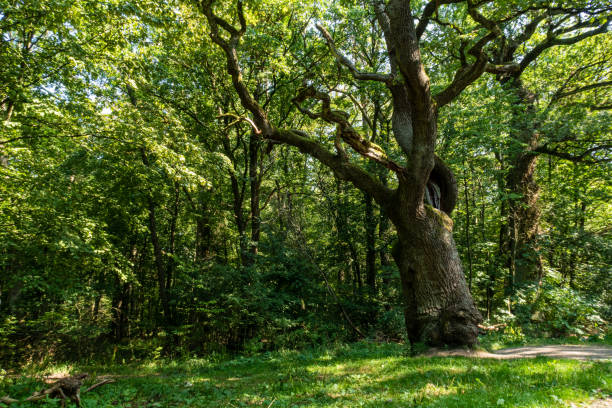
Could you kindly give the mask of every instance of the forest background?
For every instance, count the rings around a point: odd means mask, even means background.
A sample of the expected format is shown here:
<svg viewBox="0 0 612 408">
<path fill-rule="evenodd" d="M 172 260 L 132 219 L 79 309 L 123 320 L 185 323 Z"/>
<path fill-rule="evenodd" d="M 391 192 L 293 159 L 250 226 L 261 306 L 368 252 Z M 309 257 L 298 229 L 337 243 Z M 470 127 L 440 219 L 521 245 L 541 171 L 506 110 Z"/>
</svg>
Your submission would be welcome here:
<svg viewBox="0 0 612 408">
<path fill-rule="evenodd" d="M 364 169 L 374 179 L 393 189 L 399 184 L 394 172 L 338 139 L 337 123 L 316 116 L 318 100 L 307 100 L 303 91 L 313 84 L 329 96 L 353 128 L 385 151 L 389 160 L 403 164 L 403 149 L 393 136 L 393 111 L 389 91 L 379 82 L 361 78 L 365 71 L 382 72 L 389 68 L 374 2 L 346 1 L 263 1 L 209 3 L 51 0 L 43 1 L 0 1 L 0 359 L 13 364 L 106 356 L 137 359 L 157 355 L 202 355 L 214 352 L 248 352 L 312 346 L 367 338 L 385 341 L 407 341 L 400 273 L 392 258 L 397 236 L 389 215 L 371 195 L 334 176 L 328 167 L 288 145 L 263 137 L 228 75 L 227 54 L 211 38 L 210 18 L 230 34 L 243 28 L 237 50 L 244 83 L 272 123 L 306 132 L 322 146 Z M 605 338 L 612 316 L 610 139 L 612 37 L 608 32 L 612 7 L 601 2 L 580 1 L 560 2 L 514 0 L 506 2 L 414 2 L 412 8 L 424 25 L 419 46 L 435 93 L 453 87 L 457 69 L 476 66 L 480 56 L 473 54 L 495 20 L 501 31 L 479 49 L 488 66 L 439 111 L 435 153 L 455 174 L 457 189 L 453 233 L 469 290 L 486 326 L 505 341 L 520 341 L 530 336 L 546 337 Z M 512 54 L 494 54 L 513 41 L 519 41 Z"/>
</svg>

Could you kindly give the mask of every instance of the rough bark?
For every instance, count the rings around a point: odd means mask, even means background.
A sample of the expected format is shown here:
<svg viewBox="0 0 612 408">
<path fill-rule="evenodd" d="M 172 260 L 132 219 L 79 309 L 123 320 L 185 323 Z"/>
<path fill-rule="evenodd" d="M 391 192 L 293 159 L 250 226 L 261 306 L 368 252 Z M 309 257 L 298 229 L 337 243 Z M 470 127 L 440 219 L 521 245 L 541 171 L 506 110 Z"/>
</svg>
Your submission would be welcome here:
<svg viewBox="0 0 612 408">
<path fill-rule="evenodd" d="M 511 193 L 520 195 L 520 198 L 509 199 L 509 226 L 510 232 L 508 236 L 511 259 L 510 266 L 514 276 L 514 284 L 520 284 L 532 281 L 539 281 L 542 277 L 542 262 L 537 240 L 539 232 L 540 210 L 538 205 L 539 187 L 535 181 L 534 174 L 537 160 L 537 156 L 531 155 L 527 152 L 517 157 L 514 168 L 510 172 L 508 176 L 508 188 Z"/>
<path fill-rule="evenodd" d="M 477 343 L 478 323 L 483 319 L 475 307 L 467 286 L 458 254 L 452 236 L 452 221 L 446 214 L 427 205 L 424 214 L 406 223 L 398 221 L 405 226 L 398 230 L 398 242 L 394 249 L 393 254 L 399 269 L 405 302 L 405 318 L 410 342 L 423 341 L 433 345 L 449 344 L 456 345 L 471 345 Z"/>
</svg>

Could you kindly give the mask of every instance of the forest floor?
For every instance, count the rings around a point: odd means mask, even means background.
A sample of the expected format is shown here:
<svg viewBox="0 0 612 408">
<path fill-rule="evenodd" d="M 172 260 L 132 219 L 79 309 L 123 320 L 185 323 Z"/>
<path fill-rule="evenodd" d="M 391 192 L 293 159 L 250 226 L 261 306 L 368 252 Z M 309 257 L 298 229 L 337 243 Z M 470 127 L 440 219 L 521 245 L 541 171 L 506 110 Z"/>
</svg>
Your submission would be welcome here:
<svg viewBox="0 0 612 408">
<path fill-rule="evenodd" d="M 88 372 L 91 376 L 86 385 L 111 377 L 116 381 L 82 395 L 82 407 L 262 407 L 266 408 L 295 407 L 525 407 L 608 407 L 612 396 L 612 361 L 564 359 L 543 357 L 510 359 L 468 358 L 461 356 L 410 356 L 405 346 L 397 344 L 362 343 L 301 352 L 273 352 L 227 359 L 221 358 L 177 360 L 158 360 L 136 363 L 117 361 L 102 365 L 65 365 L 23 373 L 22 377 L 0 375 L 0 394 L 22 399 L 45 387 L 44 378 L 63 373 Z M 54 400 L 30 405 L 23 403 L 12 406 L 59 406 Z"/>
</svg>

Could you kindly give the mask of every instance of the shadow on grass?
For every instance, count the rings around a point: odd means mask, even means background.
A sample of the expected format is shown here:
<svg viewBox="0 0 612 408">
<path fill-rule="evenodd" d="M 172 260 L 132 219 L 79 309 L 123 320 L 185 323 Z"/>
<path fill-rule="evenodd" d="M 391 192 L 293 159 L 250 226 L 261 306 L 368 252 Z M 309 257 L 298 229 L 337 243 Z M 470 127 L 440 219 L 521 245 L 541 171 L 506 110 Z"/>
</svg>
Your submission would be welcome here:
<svg viewBox="0 0 612 408">
<path fill-rule="evenodd" d="M 350 407 L 354 406 L 373 407 L 498 407 L 502 406 L 529 407 L 565 406 L 564 401 L 578 401 L 587 399 L 590 395 L 605 396 L 612 392 L 612 364 L 563 360 L 555 361 L 542 358 L 523 360 L 485 360 L 460 357 L 448 358 L 412 358 L 405 355 L 406 348 L 398 345 L 377 345 L 360 343 L 349 347 L 300 353 L 292 352 L 269 353 L 253 357 L 244 357 L 217 363 L 204 360 L 191 360 L 135 366 L 81 367 L 94 375 L 120 373 L 127 376 L 118 377 L 116 383 L 107 385 L 83 396 L 83 407 L 149 406 L 172 407 Z M 0 394 L 29 395 L 29 390 L 0 381 Z"/>
</svg>

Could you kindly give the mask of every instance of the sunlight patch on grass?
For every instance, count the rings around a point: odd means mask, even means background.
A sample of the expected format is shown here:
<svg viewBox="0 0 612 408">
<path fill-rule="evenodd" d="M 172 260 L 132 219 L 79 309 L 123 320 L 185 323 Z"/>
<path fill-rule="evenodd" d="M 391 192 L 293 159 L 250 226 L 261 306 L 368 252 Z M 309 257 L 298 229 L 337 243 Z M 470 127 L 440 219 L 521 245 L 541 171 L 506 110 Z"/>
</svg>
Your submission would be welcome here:
<svg viewBox="0 0 612 408">
<path fill-rule="evenodd" d="M 588 362 L 539 359 L 517 360 L 492 360 L 457 357 L 440 358 L 408 357 L 402 345 L 359 343 L 353 345 L 317 351 L 265 353 L 260 355 L 239 357 L 231 360 L 197 359 L 181 361 L 155 361 L 125 366 L 73 366 L 70 370 L 92 372 L 96 375 L 120 374 L 116 383 L 107 385 L 84 395 L 84 407 L 150 406 L 194 407 L 276 407 L 436 407 L 440 408 L 505 407 L 564 407 L 593 398 L 602 398 L 612 393 L 612 364 L 608 362 Z M 36 389 L 37 380 L 19 381 L 0 378 L 0 394 L 23 398 Z M 68 366 L 57 366 L 44 372 L 59 371 Z"/>
</svg>

